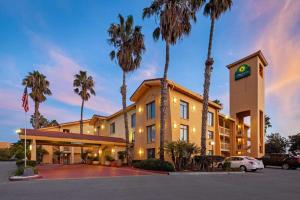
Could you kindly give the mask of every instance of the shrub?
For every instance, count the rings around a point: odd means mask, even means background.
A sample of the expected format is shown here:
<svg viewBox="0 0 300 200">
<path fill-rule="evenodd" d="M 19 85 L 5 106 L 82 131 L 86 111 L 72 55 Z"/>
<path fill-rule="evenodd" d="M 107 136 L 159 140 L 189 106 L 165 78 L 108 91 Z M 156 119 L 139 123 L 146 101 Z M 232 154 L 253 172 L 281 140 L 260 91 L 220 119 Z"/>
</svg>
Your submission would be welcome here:
<svg viewBox="0 0 300 200">
<path fill-rule="evenodd" d="M 7 161 L 11 160 L 12 155 L 10 149 L 8 148 L 4 148 L 0 149 L 0 161 Z"/>
<path fill-rule="evenodd" d="M 93 161 L 99 161 L 99 156 L 97 156 L 93 158 Z"/>
<path fill-rule="evenodd" d="M 223 164 L 223 169 L 227 171 L 229 171 L 231 167 L 231 162 L 226 160 L 225 161 Z"/>
<path fill-rule="evenodd" d="M 27 162 L 27 166 L 34 167 L 37 165 L 37 162 L 32 160 L 27 160 L 26 164 Z M 17 167 L 20 168 L 18 167 L 23 167 L 25 163 L 24 160 L 17 160 L 16 163 Z"/>
<path fill-rule="evenodd" d="M 126 153 L 125 151 L 119 151 L 118 154 L 118 158 L 119 160 L 124 161 Z"/>
<path fill-rule="evenodd" d="M 23 175 L 25 167 L 24 166 L 20 166 L 20 168 L 19 166 L 15 172 L 15 176 L 19 176 Z M 32 168 L 34 173 L 34 174 L 38 174 L 38 171 L 36 167 L 33 167 L 31 166 L 26 168 Z"/>
<path fill-rule="evenodd" d="M 166 161 L 162 161 L 158 159 L 147 159 L 139 162 L 134 162 L 133 165 L 134 167 L 147 170 L 162 171 L 166 171 L 171 172 L 169 171 L 174 171 L 174 167 L 171 163 Z"/>
<path fill-rule="evenodd" d="M 105 156 L 106 161 L 114 161 L 115 160 L 112 156 L 108 155 Z"/>
</svg>

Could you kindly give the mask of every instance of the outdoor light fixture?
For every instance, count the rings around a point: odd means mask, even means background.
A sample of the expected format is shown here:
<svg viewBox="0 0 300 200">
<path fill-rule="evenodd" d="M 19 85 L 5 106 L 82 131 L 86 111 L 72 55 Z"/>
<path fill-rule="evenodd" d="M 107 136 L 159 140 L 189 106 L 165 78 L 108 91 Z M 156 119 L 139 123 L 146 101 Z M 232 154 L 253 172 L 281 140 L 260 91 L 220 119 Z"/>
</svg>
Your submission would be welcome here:
<svg viewBox="0 0 300 200">
<path fill-rule="evenodd" d="M 94 157 L 97 157 L 97 153 L 94 153 Z"/>
<path fill-rule="evenodd" d="M 173 102 L 176 103 L 177 103 L 177 101 L 176 97 L 173 97 Z"/>
<path fill-rule="evenodd" d="M 239 123 L 238 125 L 238 129 L 241 129 L 241 125 Z"/>
<path fill-rule="evenodd" d="M 142 133 L 142 129 L 140 127 L 139 132 L 140 133 Z"/>
<path fill-rule="evenodd" d="M 21 133 L 21 129 L 18 129 L 14 132 L 18 133 Z"/>
<path fill-rule="evenodd" d="M 142 149 L 140 149 L 138 153 L 139 153 L 140 157 L 142 153 Z"/>
<path fill-rule="evenodd" d="M 210 143 L 212 146 L 216 144 L 214 143 L 216 142 L 212 141 Z"/>
<path fill-rule="evenodd" d="M 194 104 L 192 107 L 193 112 L 194 111 L 196 110 L 196 106 Z"/>
<path fill-rule="evenodd" d="M 87 133 L 90 133 L 90 131 L 87 131 Z"/>
<path fill-rule="evenodd" d="M 140 107 L 139 106 L 138 112 L 142 112 L 142 108 Z"/>
<path fill-rule="evenodd" d="M 226 120 L 230 118 L 229 117 L 227 114 L 225 117 Z"/>
<path fill-rule="evenodd" d="M 97 131 L 96 127 L 95 129 L 94 127 L 94 131 Z"/>
<path fill-rule="evenodd" d="M 98 155 L 102 154 L 102 149 L 99 149 L 98 153 L 100 154 Z"/>
<path fill-rule="evenodd" d="M 175 122 L 173 126 L 175 127 L 173 128 L 177 128 L 177 124 Z"/>
<path fill-rule="evenodd" d="M 101 129 L 104 129 L 106 127 L 103 125 L 101 125 Z"/>
<path fill-rule="evenodd" d="M 195 134 L 196 131 L 196 128 L 194 126 L 192 130 Z"/>
<path fill-rule="evenodd" d="M 112 153 L 115 153 L 115 149 L 113 147 L 111 150 Z"/>
<path fill-rule="evenodd" d="M 29 145 L 29 149 L 32 150 L 32 145 Z"/>
</svg>

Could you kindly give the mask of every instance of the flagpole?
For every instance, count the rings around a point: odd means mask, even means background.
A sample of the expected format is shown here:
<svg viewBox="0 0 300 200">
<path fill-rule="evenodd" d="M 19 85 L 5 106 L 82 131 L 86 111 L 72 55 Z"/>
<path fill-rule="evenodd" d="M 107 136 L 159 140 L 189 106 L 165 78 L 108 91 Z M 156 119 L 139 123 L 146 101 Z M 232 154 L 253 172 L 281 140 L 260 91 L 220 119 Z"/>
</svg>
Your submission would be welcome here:
<svg viewBox="0 0 300 200">
<path fill-rule="evenodd" d="M 26 169 L 27 165 L 27 132 L 26 134 L 27 130 L 26 131 L 27 127 L 27 113 L 25 110 L 25 160 L 24 165 Z"/>
</svg>

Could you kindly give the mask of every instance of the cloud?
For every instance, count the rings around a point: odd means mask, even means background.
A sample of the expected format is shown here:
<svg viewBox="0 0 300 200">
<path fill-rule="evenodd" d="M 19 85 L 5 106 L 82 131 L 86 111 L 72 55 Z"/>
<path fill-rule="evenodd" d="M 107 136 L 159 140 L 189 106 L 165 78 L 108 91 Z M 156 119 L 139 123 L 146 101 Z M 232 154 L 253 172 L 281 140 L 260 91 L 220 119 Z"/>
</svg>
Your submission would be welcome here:
<svg viewBox="0 0 300 200">
<path fill-rule="evenodd" d="M 300 39 L 299 29 L 300 19 L 300 1 L 266 1 L 271 4 L 274 9 L 265 10 L 264 12 L 272 12 L 272 16 L 271 20 L 267 22 L 265 28 L 262 30 L 255 46 L 256 49 L 262 49 L 270 65 L 266 69 L 266 75 L 267 79 L 266 84 L 267 108 L 272 115 L 271 116 L 274 128 L 284 134 L 293 134 L 300 131 L 300 108 L 299 110 L 300 90 Z"/>
<path fill-rule="evenodd" d="M 148 64 L 147 66 L 146 64 L 144 68 L 143 66 L 137 70 L 137 71 L 133 73 L 135 74 L 132 74 L 130 78 L 132 82 L 133 81 L 142 81 L 146 79 L 158 78 L 157 77 L 158 68 L 157 66 L 152 64 Z"/>
<path fill-rule="evenodd" d="M 50 83 L 50 88 L 53 94 L 50 98 L 52 98 L 66 104 L 76 106 L 81 106 L 81 101 L 80 97 L 76 94 L 75 95 L 73 85 L 74 75 L 81 70 L 89 72 L 87 73 L 93 76 L 95 83 L 96 96 L 91 96 L 91 98 L 85 103 L 85 107 L 94 111 L 106 114 L 110 114 L 117 111 L 119 108 L 114 101 L 104 96 L 106 92 L 110 91 L 109 85 L 110 81 L 100 76 L 96 73 L 80 64 L 73 58 L 65 53 L 65 52 L 55 45 L 48 41 L 29 31 L 29 34 L 34 44 L 35 44 L 41 49 L 48 49 L 41 53 L 44 53 L 48 59 L 47 64 L 40 64 L 38 68 L 42 73 L 46 75 Z"/>
</svg>

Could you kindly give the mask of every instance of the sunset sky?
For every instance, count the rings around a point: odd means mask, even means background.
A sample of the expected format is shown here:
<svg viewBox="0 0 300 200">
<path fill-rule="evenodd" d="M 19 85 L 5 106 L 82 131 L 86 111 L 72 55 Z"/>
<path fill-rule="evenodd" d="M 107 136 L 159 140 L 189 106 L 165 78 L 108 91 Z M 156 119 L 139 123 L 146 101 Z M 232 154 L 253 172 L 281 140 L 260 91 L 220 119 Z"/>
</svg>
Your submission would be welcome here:
<svg viewBox="0 0 300 200">
<path fill-rule="evenodd" d="M 0 0 L 0 141 L 8 141 L 13 142 L 17 140 L 16 128 L 25 126 L 24 114 L 21 104 L 21 99 L 24 88 L 21 84 L 22 79 L 31 71 L 38 70 L 45 75 L 50 82 L 50 88 L 53 94 L 40 107 L 40 113 L 49 119 L 55 119 L 60 122 L 80 120 L 80 97 L 73 92 L 72 82 L 74 74 L 81 70 L 85 70 L 94 77 L 96 83 L 95 87 L 97 95 L 89 100 L 84 111 L 84 118 L 89 118 L 94 114 L 108 115 L 115 112 L 121 108 L 121 97 L 119 91 L 121 83 L 121 70 L 116 64 L 110 60 L 108 55 L 111 49 L 107 42 L 108 37 L 107 29 L 112 22 L 117 22 L 117 15 L 120 13 L 125 16 L 132 14 L 135 20 L 135 24 L 140 25 L 145 36 L 146 49 L 140 69 L 129 75 L 128 86 L 128 97 L 144 79 L 161 77 L 165 60 L 164 44 L 162 41 L 154 42 L 152 38 L 152 32 L 156 25 L 155 19 L 141 20 L 142 9 L 149 5 L 151 1 L 141 0 L 79 1 L 48 1 Z M 228 114 L 229 110 L 229 75 L 226 65 L 236 60 L 261 49 L 270 65 L 266 69 L 266 113 L 271 117 L 272 127 L 267 133 L 278 132 L 285 136 L 300 132 L 300 0 L 234 0 L 232 9 L 221 18 L 216 24 L 213 45 L 214 68 L 210 95 L 210 99 L 220 99 L 224 106 L 223 113 Z M 171 47 L 170 58 L 169 79 L 174 81 L 198 93 L 202 94 L 204 63 L 207 50 L 209 29 L 209 19 L 203 16 L 201 10 L 198 14 L 198 21 L 193 25 L 191 34 Z M 30 99 L 30 108 L 29 115 L 33 114 L 33 104 Z"/>
</svg>

